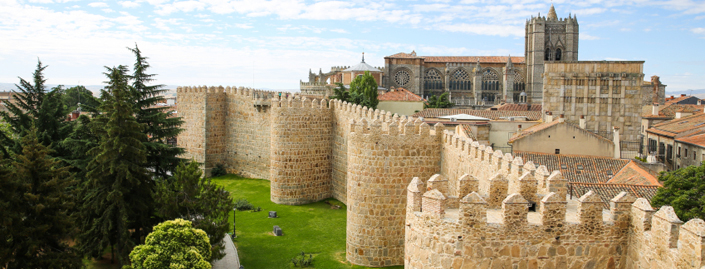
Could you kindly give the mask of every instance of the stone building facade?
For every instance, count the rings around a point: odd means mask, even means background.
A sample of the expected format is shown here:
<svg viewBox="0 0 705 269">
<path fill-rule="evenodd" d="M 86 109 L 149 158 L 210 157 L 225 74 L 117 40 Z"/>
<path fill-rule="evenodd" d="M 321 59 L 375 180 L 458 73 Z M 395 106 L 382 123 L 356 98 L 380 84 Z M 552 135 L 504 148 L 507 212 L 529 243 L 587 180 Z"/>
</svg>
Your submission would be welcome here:
<svg viewBox="0 0 705 269">
<path fill-rule="evenodd" d="M 415 118 L 396 115 L 334 100 L 307 98 L 289 94 L 228 87 L 179 87 L 177 92 L 185 129 L 177 141 L 187 152 L 184 157 L 202 162 L 207 173 L 215 164 L 224 164 L 228 172 L 271 180 L 271 201 L 282 204 L 304 204 L 332 197 L 347 204 L 347 259 L 354 264 L 377 267 L 403 264 L 409 268 L 446 268 L 450 265 L 497 264 L 492 266 L 570 266 L 574 268 L 652 268 L 654 264 L 684 268 L 699 268 L 704 265 L 702 252 L 705 223 L 694 219 L 682 226 L 670 215 L 656 214 L 642 202 L 636 210 L 632 205 L 634 198 L 624 197 L 615 200 L 615 210 L 608 219 L 601 219 L 602 200 L 595 196 L 586 195 L 577 202 L 566 201 L 567 182 L 558 171 L 550 172 L 545 167 L 534 164 L 450 132 L 441 123 L 432 127 Z M 444 216 L 461 215 L 463 220 L 449 222 Z M 539 210 L 541 216 L 528 212 L 528 208 Z M 482 212 L 487 212 L 487 223 L 483 222 Z M 664 247 L 661 242 L 677 242 Z M 652 256 L 634 255 L 643 252 Z"/>
<path fill-rule="evenodd" d="M 585 129 L 600 134 L 610 134 L 615 127 L 621 129 L 622 140 L 631 141 L 638 141 L 641 124 L 642 101 L 643 61 L 579 61 L 575 62 L 553 63 L 545 63 L 542 108 L 556 115 L 563 114 L 568 122 L 577 123 L 582 116 L 587 124 Z"/>
</svg>

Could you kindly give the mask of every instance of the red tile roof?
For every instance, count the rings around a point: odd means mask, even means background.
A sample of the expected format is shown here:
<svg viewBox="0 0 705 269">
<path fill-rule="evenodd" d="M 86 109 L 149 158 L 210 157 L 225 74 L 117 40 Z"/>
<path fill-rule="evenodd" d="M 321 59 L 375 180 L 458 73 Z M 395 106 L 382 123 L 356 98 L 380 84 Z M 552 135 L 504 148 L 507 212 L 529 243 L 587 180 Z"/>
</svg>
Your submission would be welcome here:
<svg viewBox="0 0 705 269">
<path fill-rule="evenodd" d="M 640 165 L 635 161 L 632 161 L 623 168 L 611 179 L 606 183 L 611 184 L 621 184 L 640 185 L 644 185 L 663 186 L 658 180 L 658 175 L 655 173 Z"/>
<path fill-rule="evenodd" d="M 492 107 L 497 109 L 498 110 L 519 111 L 542 111 L 542 105 L 538 104 L 532 105 L 529 108 L 529 104 L 513 104 L 505 103 L 507 104 L 502 104 Z"/>
<path fill-rule="evenodd" d="M 595 156 L 579 155 L 553 154 L 530 152 L 524 152 L 516 151 L 514 153 L 515 157 L 521 157 L 524 162 L 531 161 L 538 166 L 544 164 L 549 171 L 559 170 L 566 179 L 570 182 L 595 183 L 604 183 L 611 179 L 612 175 L 616 174 L 630 162 L 630 160 L 626 160 Z"/>
<path fill-rule="evenodd" d="M 697 114 L 703 113 L 704 109 L 705 109 L 705 105 L 681 104 L 667 104 L 659 108 L 658 116 L 653 115 L 650 113 L 646 113 L 642 114 L 642 117 L 651 118 L 671 118 L 669 119 L 675 118 L 676 112 L 683 112 Z"/>
<path fill-rule="evenodd" d="M 676 139 L 676 141 L 689 144 L 698 146 L 703 147 L 705 147 L 705 133 L 699 133 L 693 135 Z"/>
<path fill-rule="evenodd" d="M 420 102 L 425 100 L 423 98 L 403 88 L 396 88 L 379 96 L 378 99 L 380 101 L 407 101 Z"/>
<path fill-rule="evenodd" d="M 697 100 L 697 97 L 691 96 L 684 96 L 682 95 L 678 97 L 674 97 L 673 99 L 667 98 L 665 104 L 667 105 L 671 104 L 675 104 L 681 101 L 692 98 L 696 98 Z"/>
<path fill-rule="evenodd" d="M 705 128 L 705 114 L 701 114 L 703 113 L 689 116 L 660 123 L 655 125 L 647 130 L 647 132 L 670 137 L 673 137 L 682 132 L 688 131 L 700 128 Z"/>
<path fill-rule="evenodd" d="M 627 192 L 638 198 L 644 198 L 650 201 L 657 191 L 660 186 L 648 185 L 615 184 L 589 183 L 570 183 L 569 190 L 574 197 L 579 197 L 592 190 L 601 198 L 604 203 L 603 206 L 608 209 L 609 207 L 610 200 L 623 191 Z"/>
<path fill-rule="evenodd" d="M 525 116 L 530 121 L 535 121 L 541 118 L 541 111 L 519 111 L 497 110 L 483 110 L 463 109 L 441 108 L 429 108 L 419 112 L 412 115 L 413 117 L 436 118 L 442 116 L 454 115 L 461 114 L 465 114 L 487 118 L 493 120 L 497 120 L 503 117 L 510 117 Z"/>
<path fill-rule="evenodd" d="M 415 52 L 409 53 L 400 52 L 386 57 L 384 58 L 419 58 L 424 59 L 425 62 L 457 63 L 475 63 L 479 60 L 480 63 L 506 63 L 508 59 L 508 56 L 416 56 Z M 520 64 L 525 62 L 525 57 L 511 57 L 512 63 L 516 64 Z"/>
<path fill-rule="evenodd" d="M 509 144 L 517 140 L 524 138 L 533 134 L 550 128 L 559 124 L 566 124 L 574 127 L 583 131 L 589 136 L 593 136 L 598 139 L 604 140 L 609 142 L 613 141 L 589 131 L 580 128 L 570 123 L 566 122 L 561 122 L 557 119 L 552 122 L 538 124 L 524 129 L 520 132 L 515 133 L 508 141 Z"/>
</svg>

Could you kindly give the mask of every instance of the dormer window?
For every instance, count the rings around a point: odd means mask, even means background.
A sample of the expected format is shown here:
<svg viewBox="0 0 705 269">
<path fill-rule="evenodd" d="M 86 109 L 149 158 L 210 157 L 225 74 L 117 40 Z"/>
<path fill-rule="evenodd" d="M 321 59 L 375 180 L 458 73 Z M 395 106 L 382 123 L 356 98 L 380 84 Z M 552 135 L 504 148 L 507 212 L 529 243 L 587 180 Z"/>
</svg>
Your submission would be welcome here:
<svg viewBox="0 0 705 269">
<path fill-rule="evenodd" d="M 579 164 L 577 166 L 578 171 L 579 170 L 583 170 L 584 169 L 583 165 Z"/>
</svg>

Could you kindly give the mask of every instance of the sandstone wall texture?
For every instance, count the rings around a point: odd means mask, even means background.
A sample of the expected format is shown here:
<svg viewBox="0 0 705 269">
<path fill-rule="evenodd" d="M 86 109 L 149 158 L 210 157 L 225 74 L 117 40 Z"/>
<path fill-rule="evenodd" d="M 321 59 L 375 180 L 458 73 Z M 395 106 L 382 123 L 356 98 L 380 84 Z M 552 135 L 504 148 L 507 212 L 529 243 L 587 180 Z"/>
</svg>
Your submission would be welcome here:
<svg viewBox="0 0 705 269">
<path fill-rule="evenodd" d="M 445 130 L 441 124 L 431 127 L 417 119 L 332 100 L 306 99 L 292 94 L 226 87 L 181 87 L 177 89 L 179 114 L 184 120 L 185 131 L 178 138 L 178 145 L 186 149 L 185 157 L 203 163 L 206 173 L 217 164 L 224 164 L 228 171 L 245 176 L 271 180 L 271 201 L 283 204 L 302 204 L 333 197 L 348 205 L 346 257 L 352 264 L 377 267 L 404 264 L 406 268 L 698 268 L 705 266 L 705 222 L 698 219 L 683 224 L 668 205 L 655 212 L 645 200 L 632 198 L 624 192 L 613 199 L 610 211 L 603 211 L 601 201 L 592 191 L 577 200 L 566 201 L 567 183 L 560 173 L 493 149 Z M 627 75 L 629 83 L 621 84 L 620 97 L 611 101 L 613 118 L 624 114 L 625 120 L 616 120 L 626 126 L 629 110 L 617 105 L 628 101 L 634 79 Z M 607 84 L 610 90 L 618 89 L 611 83 L 625 76 L 610 76 Z"/>
<path fill-rule="evenodd" d="M 436 126 L 433 136 L 428 125 L 405 117 L 398 121 L 395 117 L 389 121 L 372 114 L 373 120 L 368 124 L 367 118 L 352 122 L 353 130 L 349 137 L 348 153 L 347 196 L 347 259 L 354 264 L 379 267 L 403 264 L 404 242 L 404 234 L 403 225 L 405 216 L 406 200 L 405 188 L 415 175 L 429 176 L 438 172 L 440 157 L 440 137 L 434 134 L 443 129 L 442 125 Z"/>
<path fill-rule="evenodd" d="M 299 98 L 279 101 L 273 100 L 271 104 L 272 108 L 271 169 L 270 173 L 271 189 L 271 200 L 276 203 L 281 204 L 299 205 L 319 201 L 331 196 L 331 162 L 332 114 L 327 101 L 323 101 Z"/>
</svg>

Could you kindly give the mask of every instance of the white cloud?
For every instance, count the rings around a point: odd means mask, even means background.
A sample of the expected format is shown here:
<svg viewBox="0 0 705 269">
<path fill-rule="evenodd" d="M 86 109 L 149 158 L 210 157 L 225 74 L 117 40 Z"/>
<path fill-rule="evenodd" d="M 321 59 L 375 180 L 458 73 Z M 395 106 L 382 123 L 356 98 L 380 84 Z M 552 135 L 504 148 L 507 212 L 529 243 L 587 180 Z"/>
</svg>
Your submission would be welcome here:
<svg viewBox="0 0 705 269">
<path fill-rule="evenodd" d="M 203 10 L 207 4 L 201 2 L 195 1 L 180 1 L 169 4 L 163 4 L 157 5 L 157 9 L 158 10 L 154 11 L 160 15 L 167 15 L 178 11 L 185 12 L 190 12 L 196 10 Z"/>
<path fill-rule="evenodd" d="M 126 8 L 130 8 L 139 7 L 140 5 L 140 3 L 136 1 L 119 1 L 121 2 L 117 2 L 123 7 Z"/>
<path fill-rule="evenodd" d="M 349 32 L 343 29 L 332 29 L 329 31 L 337 33 L 345 34 L 349 33 Z"/>
<path fill-rule="evenodd" d="M 110 6 L 106 3 L 102 2 L 91 2 L 93 3 L 89 3 L 88 6 L 96 8 L 107 8 Z"/>
<path fill-rule="evenodd" d="M 114 12 L 114 10 L 107 8 L 103 9 L 101 9 L 102 11 L 106 13 L 110 13 Z"/>
<path fill-rule="evenodd" d="M 251 24 L 247 23 L 237 23 L 233 25 L 237 28 L 244 29 L 251 29 L 254 27 Z"/>
<path fill-rule="evenodd" d="M 691 29 L 692 32 L 696 34 L 705 34 L 705 28 L 695 28 Z"/>
<path fill-rule="evenodd" d="M 166 31 L 170 31 L 171 29 L 168 25 L 174 26 L 181 25 L 181 20 L 179 19 L 174 18 L 168 19 L 156 18 L 154 19 L 155 23 L 154 22 L 153 26 L 161 30 Z"/>
<path fill-rule="evenodd" d="M 499 36 L 524 36 L 524 28 L 519 26 L 507 25 L 476 24 L 458 23 L 460 24 L 452 24 L 442 25 L 444 24 L 435 25 L 433 28 L 451 32 L 458 32 L 476 34 L 482 35 Z"/>
</svg>

